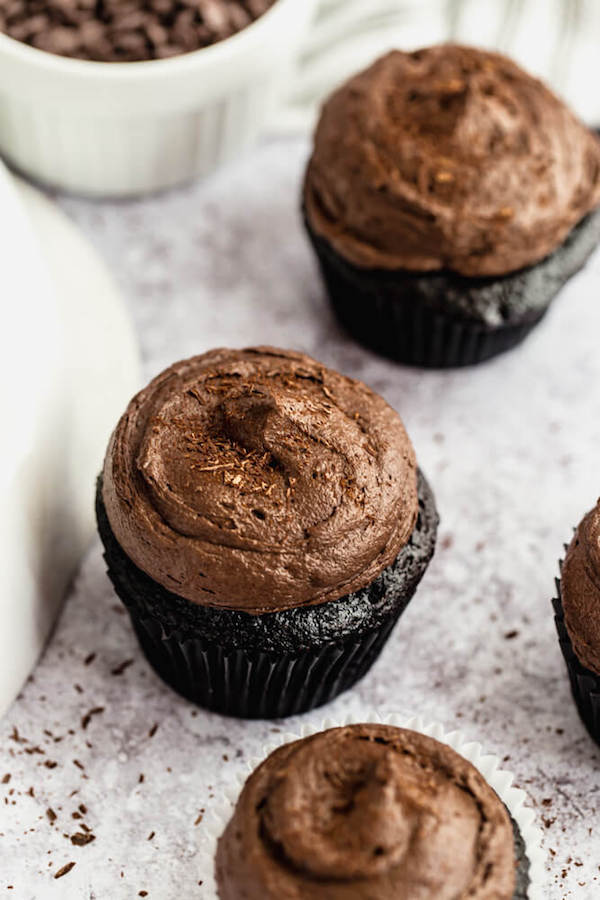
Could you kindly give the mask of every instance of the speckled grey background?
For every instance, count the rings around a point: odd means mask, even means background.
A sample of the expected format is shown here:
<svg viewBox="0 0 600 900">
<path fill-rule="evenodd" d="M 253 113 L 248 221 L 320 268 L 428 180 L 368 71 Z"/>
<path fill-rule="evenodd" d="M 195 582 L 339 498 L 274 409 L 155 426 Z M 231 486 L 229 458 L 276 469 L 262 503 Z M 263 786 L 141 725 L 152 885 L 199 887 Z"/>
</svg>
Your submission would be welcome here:
<svg viewBox="0 0 600 900">
<path fill-rule="evenodd" d="M 101 204 L 62 198 L 60 203 L 90 237 L 112 267 L 136 322 L 148 377 L 173 360 L 219 345 L 276 344 L 301 348 L 342 371 L 365 380 L 399 410 L 415 443 L 419 460 L 435 488 L 442 519 L 439 548 L 431 568 L 374 670 L 356 689 L 309 718 L 317 721 L 356 705 L 417 713 L 463 731 L 502 758 L 530 794 L 543 824 L 548 900 L 600 897 L 600 751 L 587 736 L 572 704 L 552 620 L 550 601 L 562 543 L 599 492 L 598 451 L 600 444 L 600 255 L 563 292 L 547 320 L 518 351 L 476 369 L 444 373 L 409 370 L 376 358 L 347 339 L 331 318 L 297 214 L 299 182 L 307 147 L 300 142 L 272 143 L 210 181 L 145 201 Z M 232 721 L 196 709 L 164 687 L 145 662 L 107 580 L 96 541 L 84 563 L 52 641 L 27 687 L 0 725 L 0 895 L 18 898 L 135 898 L 202 898 L 202 876 L 196 863 L 203 813 L 280 723 Z M 84 846 L 72 845 L 71 836 L 88 832 L 96 837 Z M 71 860 L 77 864 L 58 881 L 52 876 Z"/>
</svg>

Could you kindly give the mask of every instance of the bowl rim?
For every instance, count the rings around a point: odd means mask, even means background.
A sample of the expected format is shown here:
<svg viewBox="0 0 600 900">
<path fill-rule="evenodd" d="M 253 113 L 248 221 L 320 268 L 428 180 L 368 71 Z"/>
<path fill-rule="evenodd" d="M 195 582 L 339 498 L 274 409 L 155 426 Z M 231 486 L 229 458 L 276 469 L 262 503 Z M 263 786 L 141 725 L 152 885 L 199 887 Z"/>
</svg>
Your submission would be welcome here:
<svg viewBox="0 0 600 900">
<path fill-rule="evenodd" d="M 226 38 L 204 47 L 168 58 L 126 62 L 108 62 L 87 60 L 63 56 L 31 46 L 0 31 L 0 55 L 30 67 L 58 75 L 73 76 L 90 80 L 121 81 L 137 82 L 150 76 L 161 78 L 168 74 L 185 75 L 193 70 L 195 75 L 202 67 L 207 68 L 215 64 L 226 63 L 246 43 L 248 47 L 259 43 L 264 34 L 277 25 L 286 12 L 293 6 L 310 6 L 310 0 L 276 0 L 269 9 L 246 27 Z"/>
</svg>

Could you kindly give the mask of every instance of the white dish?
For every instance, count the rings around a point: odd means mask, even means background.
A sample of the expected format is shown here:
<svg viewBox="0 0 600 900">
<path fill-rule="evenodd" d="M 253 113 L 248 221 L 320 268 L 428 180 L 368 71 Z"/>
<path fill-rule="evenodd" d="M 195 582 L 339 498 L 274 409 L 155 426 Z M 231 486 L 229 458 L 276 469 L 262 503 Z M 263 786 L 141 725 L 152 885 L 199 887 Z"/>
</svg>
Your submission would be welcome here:
<svg viewBox="0 0 600 900">
<path fill-rule="evenodd" d="M 4 582 L 0 598 L 0 717 L 6 710 L 36 662 L 53 625 L 69 582 L 94 530 L 93 502 L 94 484 L 111 428 L 140 381 L 138 354 L 132 331 L 115 289 L 101 262 L 65 216 L 33 188 L 13 180 L 0 166 L 0 248 L 3 276 L 3 319 L 0 375 L 5 426 L 0 451 L 0 565 Z"/>
<path fill-rule="evenodd" d="M 169 187 L 206 173 L 238 154 L 258 136 L 289 83 L 295 59 L 307 29 L 316 0 L 278 0 L 270 10 L 251 25 L 227 40 L 197 51 L 169 59 L 130 63 L 100 63 L 67 58 L 41 51 L 0 34 L 0 152 L 20 170 L 45 184 L 88 195 L 126 196 Z"/>
</svg>

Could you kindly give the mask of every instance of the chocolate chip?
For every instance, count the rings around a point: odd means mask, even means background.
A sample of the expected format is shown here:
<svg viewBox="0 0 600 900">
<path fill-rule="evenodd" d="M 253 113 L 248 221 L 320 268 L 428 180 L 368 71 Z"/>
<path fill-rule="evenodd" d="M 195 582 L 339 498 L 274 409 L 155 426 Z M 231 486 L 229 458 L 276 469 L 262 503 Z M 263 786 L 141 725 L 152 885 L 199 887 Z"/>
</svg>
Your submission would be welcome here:
<svg viewBox="0 0 600 900">
<path fill-rule="evenodd" d="M 199 49 L 222 40 L 243 29 L 265 13 L 276 0 L 101 0 L 48 0 L 42 5 L 39 0 L 10 0 L 0 8 L 0 29 L 15 39 L 51 53 L 83 59 L 110 62 L 122 62 L 165 58 Z"/>
</svg>

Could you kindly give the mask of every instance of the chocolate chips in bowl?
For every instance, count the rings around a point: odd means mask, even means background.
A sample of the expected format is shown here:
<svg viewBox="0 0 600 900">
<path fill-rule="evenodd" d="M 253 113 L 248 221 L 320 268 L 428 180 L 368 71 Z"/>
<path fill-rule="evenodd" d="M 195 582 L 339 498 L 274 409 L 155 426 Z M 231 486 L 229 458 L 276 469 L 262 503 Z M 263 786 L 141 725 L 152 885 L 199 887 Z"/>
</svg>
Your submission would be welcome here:
<svg viewBox="0 0 600 900">
<path fill-rule="evenodd" d="M 92 197 L 135 197 L 181 184 L 206 175 L 240 156 L 262 135 L 285 94 L 317 0 L 207 0 L 172 0 L 0 0 L 0 105 L 4 121 L 0 134 L 0 155 L 26 175 L 50 187 Z"/>
<path fill-rule="evenodd" d="M 0 29 L 10 37 L 42 50 L 67 57 L 104 62 L 125 62 L 162 59 L 194 51 L 221 41 L 244 29 L 273 6 L 275 0 L 164 0 L 0 0 Z"/>
</svg>

